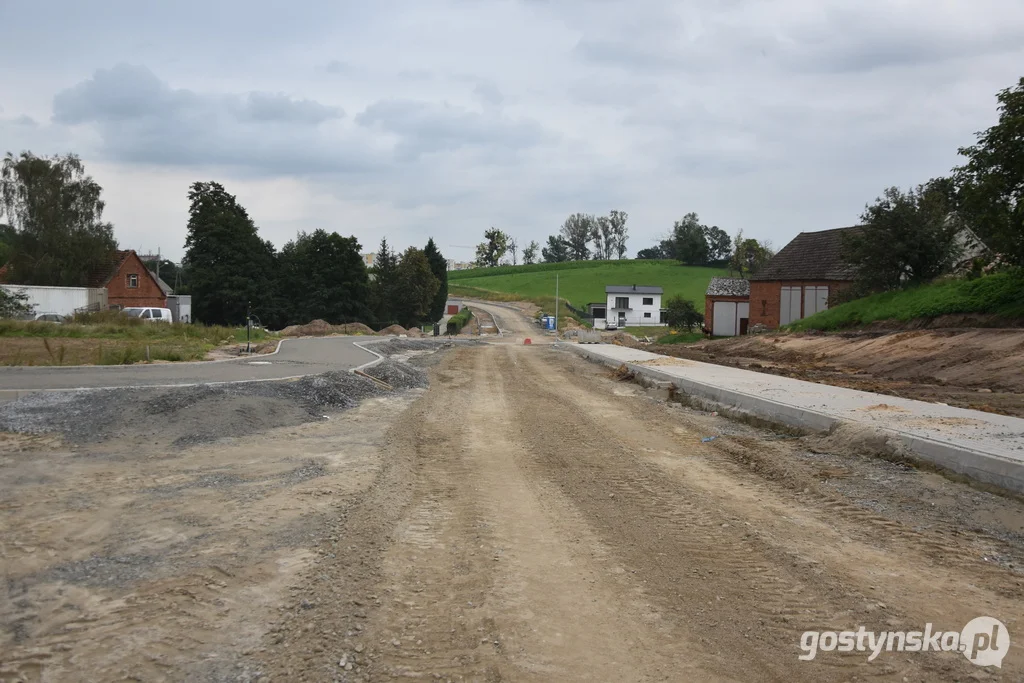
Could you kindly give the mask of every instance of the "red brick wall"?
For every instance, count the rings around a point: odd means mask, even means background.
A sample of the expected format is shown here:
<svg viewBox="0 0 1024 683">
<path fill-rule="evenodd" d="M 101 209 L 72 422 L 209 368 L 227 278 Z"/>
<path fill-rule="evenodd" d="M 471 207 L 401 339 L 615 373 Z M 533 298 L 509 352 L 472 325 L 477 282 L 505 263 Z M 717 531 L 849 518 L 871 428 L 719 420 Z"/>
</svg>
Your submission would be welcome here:
<svg viewBox="0 0 1024 683">
<path fill-rule="evenodd" d="M 742 302 L 747 302 L 750 298 L 739 296 L 706 296 L 705 303 L 705 320 L 704 325 L 706 329 L 713 330 L 713 318 L 714 302 L 719 301 Z M 753 314 L 753 307 L 751 304 L 751 317 Z M 753 324 L 751 320 L 750 324 Z"/>
<path fill-rule="evenodd" d="M 108 304 L 112 306 L 133 307 L 166 307 L 166 298 L 162 291 L 143 263 L 133 251 L 125 258 L 119 269 L 106 285 L 108 292 Z M 138 274 L 138 288 L 127 287 L 129 274 Z"/>
<path fill-rule="evenodd" d="M 786 286 L 828 286 L 830 299 L 836 295 L 839 290 L 849 286 L 850 282 L 840 281 L 751 281 L 749 325 L 762 324 L 771 329 L 779 328 L 781 309 L 781 287 Z M 801 307 L 805 303 L 801 295 Z"/>
</svg>

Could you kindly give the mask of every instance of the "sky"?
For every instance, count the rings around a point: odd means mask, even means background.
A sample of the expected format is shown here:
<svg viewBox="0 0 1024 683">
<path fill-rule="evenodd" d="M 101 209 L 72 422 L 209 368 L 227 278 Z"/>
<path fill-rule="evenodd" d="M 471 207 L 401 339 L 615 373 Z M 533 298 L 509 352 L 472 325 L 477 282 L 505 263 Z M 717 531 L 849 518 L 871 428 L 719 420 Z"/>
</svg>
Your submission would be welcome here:
<svg viewBox="0 0 1024 683">
<path fill-rule="evenodd" d="M 703 223 L 783 245 L 799 232 L 855 225 L 862 210 L 889 186 L 909 187 L 949 172 L 960 160 L 956 151 L 997 120 L 995 94 L 1024 76 L 1024 4 L 1017 0 L 477 0 L 276 1 L 0 0 L 0 153 L 78 154 L 103 191 L 120 246 L 181 259 L 186 232 L 189 184 L 216 179 L 246 207 L 264 237 L 280 247 L 299 233 L 319 228 L 355 236 L 368 252 L 385 236 L 393 247 L 422 246 L 432 236 L 446 257 L 469 261 L 486 228 L 499 227 L 525 246 L 531 239 L 543 243 L 571 213 L 629 212 L 629 255 L 662 239 L 685 213 L 696 212 Z"/>
</svg>

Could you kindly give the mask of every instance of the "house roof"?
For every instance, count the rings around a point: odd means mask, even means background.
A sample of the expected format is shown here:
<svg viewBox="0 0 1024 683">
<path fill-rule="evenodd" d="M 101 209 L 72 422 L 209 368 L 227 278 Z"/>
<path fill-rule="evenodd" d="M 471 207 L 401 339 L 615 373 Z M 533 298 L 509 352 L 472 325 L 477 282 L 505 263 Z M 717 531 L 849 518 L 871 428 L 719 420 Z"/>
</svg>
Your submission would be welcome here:
<svg viewBox="0 0 1024 683">
<path fill-rule="evenodd" d="M 624 285 L 610 285 L 605 288 L 606 294 L 630 293 L 645 294 L 663 294 L 663 288 L 656 286 Z"/>
<path fill-rule="evenodd" d="M 154 273 L 151 273 L 164 295 L 169 295 L 173 294 L 173 288 L 164 281 L 158 276 Z"/>
<path fill-rule="evenodd" d="M 706 291 L 706 296 L 732 296 L 745 297 L 750 295 L 750 284 L 748 280 L 740 278 L 713 277 L 711 280 Z"/>
<path fill-rule="evenodd" d="M 771 280 L 798 280 L 851 281 L 857 278 L 855 269 L 843 261 L 841 256 L 843 235 L 857 232 L 861 230 L 860 226 L 854 226 L 815 232 L 804 232 L 799 234 L 770 260 L 760 272 L 751 276 L 750 280 L 762 281 Z"/>
<path fill-rule="evenodd" d="M 138 259 L 137 253 L 133 250 L 119 250 L 113 252 L 107 260 L 93 270 L 88 279 L 86 286 L 92 288 L 106 287 L 111 280 L 119 271 L 124 263 L 132 257 Z M 139 260 L 143 271 L 167 294 L 170 288 L 160 280 Z"/>
</svg>

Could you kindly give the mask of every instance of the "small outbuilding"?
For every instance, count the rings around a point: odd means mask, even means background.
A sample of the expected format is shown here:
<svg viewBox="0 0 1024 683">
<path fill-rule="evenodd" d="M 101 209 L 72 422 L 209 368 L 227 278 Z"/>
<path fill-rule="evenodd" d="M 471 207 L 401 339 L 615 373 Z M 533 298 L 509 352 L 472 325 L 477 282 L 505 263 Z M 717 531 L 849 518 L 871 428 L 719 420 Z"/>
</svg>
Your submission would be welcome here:
<svg viewBox="0 0 1024 683">
<path fill-rule="evenodd" d="M 750 283 L 747 279 L 737 278 L 713 277 L 706 291 L 705 306 L 705 327 L 715 336 L 736 336 L 746 334 L 748 329 L 750 306 Z"/>
</svg>

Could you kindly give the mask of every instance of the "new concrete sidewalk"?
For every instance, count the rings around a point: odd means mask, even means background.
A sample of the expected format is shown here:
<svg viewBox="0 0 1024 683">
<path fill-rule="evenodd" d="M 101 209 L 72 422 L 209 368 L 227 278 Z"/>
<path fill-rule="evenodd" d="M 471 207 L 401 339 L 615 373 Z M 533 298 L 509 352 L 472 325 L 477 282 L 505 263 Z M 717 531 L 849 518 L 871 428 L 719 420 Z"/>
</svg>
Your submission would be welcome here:
<svg viewBox="0 0 1024 683">
<path fill-rule="evenodd" d="M 683 392 L 743 411 L 770 421 L 808 430 L 827 430 L 839 423 L 848 422 L 880 430 L 905 445 L 916 457 L 969 477 L 1024 493 L 1024 419 L 877 394 L 665 356 L 631 348 L 603 344 L 593 345 L 559 344 L 585 357 L 617 367 L 624 364 L 640 376 L 672 383 Z"/>
</svg>

